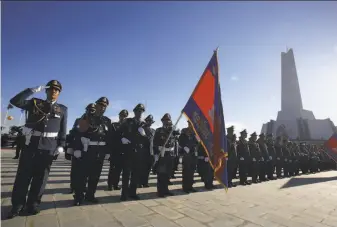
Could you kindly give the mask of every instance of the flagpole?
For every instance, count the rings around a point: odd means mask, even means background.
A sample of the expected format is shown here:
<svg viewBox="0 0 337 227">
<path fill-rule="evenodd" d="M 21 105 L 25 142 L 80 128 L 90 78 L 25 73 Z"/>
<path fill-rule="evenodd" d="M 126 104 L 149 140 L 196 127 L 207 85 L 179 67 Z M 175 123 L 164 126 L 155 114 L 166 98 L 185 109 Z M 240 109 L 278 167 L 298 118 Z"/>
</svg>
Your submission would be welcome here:
<svg viewBox="0 0 337 227">
<path fill-rule="evenodd" d="M 182 111 L 180 114 L 180 115 L 176 121 L 176 122 L 173 126 L 171 131 L 170 132 L 170 133 L 165 142 L 163 146 L 164 150 L 167 143 L 168 143 L 169 139 L 171 136 L 173 132 L 177 126 L 177 125 L 182 117 L 183 115 Z"/>
</svg>

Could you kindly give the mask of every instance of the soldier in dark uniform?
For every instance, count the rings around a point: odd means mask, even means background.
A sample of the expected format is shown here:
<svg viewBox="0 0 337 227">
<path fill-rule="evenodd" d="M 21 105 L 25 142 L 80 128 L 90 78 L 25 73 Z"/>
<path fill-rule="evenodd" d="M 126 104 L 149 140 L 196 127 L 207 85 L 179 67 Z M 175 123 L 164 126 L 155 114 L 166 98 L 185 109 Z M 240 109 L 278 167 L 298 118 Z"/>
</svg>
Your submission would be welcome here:
<svg viewBox="0 0 337 227">
<path fill-rule="evenodd" d="M 144 145 L 144 149 L 142 149 L 141 160 L 141 172 L 139 186 L 145 188 L 149 187 L 148 183 L 149 179 L 149 176 L 153 162 L 153 156 L 151 146 L 152 143 L 153 145 L 153 138 L 155 131 L 151 126 L 155 121 L 154 122 L 153 117 L 152 115 L 148 115 L 144 120 L 145 122 L 143 129 L 144 128 L 146 135 L 147 140 L 146 138 Z"/>
<path fill-rule="evenodd" d="M 122 167 L 122 184 L 121 201 L 126 201 L 128 197 L 135 200 L 139 200 L 139 197 L 136 192 L 137 188 L 140 178 L 140 163 L 142 151 L 144 148 L 145 141 L 147 140 L 146 133 L 144 127 L 144 123 L 141 119 L 142 115 L 145 111 L 145 108 L 143 104 L 138 104 L 133 110 L 135 117 L 133 118 L 127 118 L 121 126 L 120 131 L 121 141 L 123 145 L 122 149 L 126 152 L 123 156 Z"/>
<path fill-rule="evenodd" d="M 283 178 L 282 176 L 283 160 L 282 143 L 282 137 L 277 135 L 275 143 L 276 159 L 276 172 L 277 178 Z"/>
<path fill-rule="evenodd" d="M 299 165 L 300 161 L 300 155 L 299 148 L 298 144 L 294 143 L 292 148 L 293 156 L 294 154 L 293 159 L 293 169 L 294 167 L 293 171 L 295 176 L 299 175 L 300 163 Z"/>
<path fill-rule="evenodd" d="M 303 174 L 307 174 L 308 172 L 308 167 L 309 157 L 308 152 L 306 148 L 305 143 L 300 143 L 300 157 L 301 155 L 300 162 L 301 171 Z"/>
<path fill-rule="evenodd" d="M 204 183 L 205 189 L 210 190 L 214 189 L 215 187 L 213 183 L 214 177 L 214 171 L 209 161 L 209 158 L 204 148 L 200 142 L 199 142 L 197 147 L 198 157 L 198 167 L 200 172 L 201 178 Z"/>
<path fill-rule="evenodd" d="M 227 140 L 228 158 L 228 162 L 227 160 L 228 168 L 228 188 L 235 187 L 237 186 L 231 182 L 233 178 L 236 174 L 235 172 L 238 160 L 237 157 L 237 151 L 236 136 L 234 133 L 234 126 L 230 126 L 232 127 L 227 128 Z"/>
<path fill-rule="evenodd" d="M 108 177 L 108 190 L 111 191 L 112 189 L 116 190 L 120 190 L 119 186 L 118 188 L 118 183 L 119 183 L 122 170 L 122 163 L 123 157 L 125 154 L 122 144 L 120 140 L 119 130 L 121 126 L 124 122 L 125 120 L 128 116 L 128 111 L 125 109 L 119 112 L 119 122 L 116 122 L 112 123 L 112 134 L 111 132 L 112 138 L 111 137 L 112 143 L 112 155 L 110 158 L 110 165 Z"/>
<path fill-rule="evenodd" d="M 109 104 L 109 100 L 105 97 L 101 97 L 96 101 L 95 109 L 96 107 L 95 116 L 91 124 L 91 128 L 94 128 L 94 131 L 90 135 L 89 139 L 90 139 L 88 150 L 84 157 L 86 165 L 91 167 L 87 173 L 88 179 L 88 188 L 85 197 L 86 201 L 94 203 L 98 203 L 97 197 L 96 199 L 95 194 L 101 173 L 104 162 L 104 160 L 109 158 L 112 151 L 111 138 L 111 126 L 111 121 L 108 117 L 104 116 L 106 109 Z"/>
<path fill-rule="evenodd" d="M 12 218 L 18 215 L 25 205 L 29 214 L 35 214 L 39 213 L 39 206 L 48 178 L 50 169 L 53 161 L 58 154 L 64 151 L 66 137 L 67 117 L 67 107 L 56 102 L 62 88 L 61 84 L 56 80 L 52 80 L 45 86 L 41 86 L 34 88 L 26 89 L 18 94 L 10 100 L 11 104 L 23 110 L 27 111 L 28 115 L 23 132 L 25 136 L 25 146 L 22 152 L 19 163 L 16 177 L 12 193 L 12 208 L 8 218 Z M 43 90 L 46 89 L 47 99 L 45 100 L 34 98 L 26 100 L 30 95 Z M 28 195 L 27 202 L 26 197 L 29 185 L 31 185 Z"/>
<path fill-rule="evenodd" d="M 289 177 L 290 175 L 290 163 L 289 161 L 291 157 L 290 154 L 289 143 L 288 138 L 285 137 L 283 140 L 282 148 L 283 158 L 283 169 L 284 177 Z"/>
<path fill-rule="evenodd" d="M 244 130 L 240 132 L 241 135 L 239 139 L 237 147 L 237 151 L 239 162 L 239 168 L 240 184 L 243 185 L 247 185 L 251 184 L 247 181 L 247 176 L 249 168 L 250 160 L 251 162 L 250 152 L 249 148 L 248 143 L 246 140 L 247 136 L 247 134 L 246 130 Z"/>
<path fill-rule="evenodd" d="M 268 179 L 271 180 L 275 180 L 274 175 L 276 163 L 276 151 L 274 145 L 273 134 L 268 134 L 267 137 L 267 146 L 269 157 L 269 162 L 267 162 L 267 171 Z"/>
<path fill-rule="evenodd" d="M 194 132 L 192 126 L 190 122 L 188 122 L 188 127 L 182 129 L 181 134 L 179 138 L 179 144 L 181 148 L 181 152 L 183 155 L 182 163 L 183 167 L 182 174 L 182 185 L 183 191 L 186 193 L 195 192 L 197 191 L 193 188 L 194 178 L 194 172 L 195 174 L 197 160 L 196 159 L 198 155 L 197 154 L 197 150 L 196 150 L 198 143 Z"/>
<path fill-rule="evenodd" d="M 172 123 L 170 114 L 166 113 L 161 119 L 163 126 L 156 129 L 154 138 L 153 142 L 153 146 L 155 157 L 155 161 L 158 161 L 157 172 L 157 193 L 159 197 L 164 197 L 167 195 L 174 195 L 168 190 L 169 180 L 170 176 L 172 172 L 173 158 L 173 154 L 175 151 L 175 139 L 173 133 L 171 133 L 172 129 Z M 166 140 L 168 142 L 165 144 Z"/>
<path fill-rule="evenodd" d="M 75 192 L 74 197 L 74 205 L 77 206 L 82 204 L 84 199 L 85 187 L 88 181 L 88 177 L 90 173 L 88 169 L 88 163 L 92 160 L 88 160 L 88 156 L 92 158 L 92 154 L 88 152 L 90 144 L 90 139 L 93 133 L 96 133 L 97 129 L 95 118 L 96 106 L 93 102 L 86 107 L 86 113 L 80 118 L 76 118 L 74 126 L 72 130 L 72 136 L 73 138 L 69 145 L 67 152 L 68 154 L 72 155 L 72 169 L 71 178 L 72 188 Z"/>
<path fill-rule="evenodd" d="M 251 156 L 251 170 L 252 182 L 255 183 L 259 183 L 260 181 L 258 178 L 260 169 L 258 168 L 260 167 L 261 155 L 260 149 L 257 142 L 256 143 L 257 137 L 257 135 L 255 131 L 251 136 L 248 143 Z"/>
<path fill-rule="evenodd" d="M 270 161 L 271 161 L 269 157 L 268 148 L 267 143 L 266 145 L 265 135 L 266 134 L 262 133 L 259 135 L 259 139 L 257 141 L 258 144 L 261 152 L 261 156 L 259 169 L 260 169 L 259 179 L 262 181 L 267 181 L 270 179 L 265 176 L 268 175 L 268 171 L 271 171 L 268 169 L 270 166 Z"/>
</svg>

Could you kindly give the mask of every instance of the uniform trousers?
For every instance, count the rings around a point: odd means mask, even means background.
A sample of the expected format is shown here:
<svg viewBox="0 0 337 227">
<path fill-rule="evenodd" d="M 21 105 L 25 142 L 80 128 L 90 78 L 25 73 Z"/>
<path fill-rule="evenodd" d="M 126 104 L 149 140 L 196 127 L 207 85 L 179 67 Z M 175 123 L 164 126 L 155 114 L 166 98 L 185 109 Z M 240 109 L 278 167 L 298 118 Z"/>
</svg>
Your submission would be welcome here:
<svg viewBox="0 0 337 227">
<path fill-rule="evenodd" d="M 194 153 L 192 154 L 186 154 L 186 152 L 183 156 L 182 164 L 183 168 L 182 173 L 182 187 L 184 191 L 188 191 L 192 189 L 193 187 L 194 179 L 194 175 L 196 167 L 196 156 L 195 158 Z"/>
<path fill-rule="evenodd" d="M 49 174 L 52 163 L 54 158 L 53 153 L 47 150 L 41 150 L 34 148 L 26 146 L 23 150 L 20 158 L 17 172 L 12 193 L 12 197 L 11 199 L 13 207 L 22 207 L 26 205 L 29 206 L 37 206 L 41 203 L 41 199 L 43 195 L 48 179 Z M 26 197 L 28 190 L 30 184 L 31 186 L 28 195 L 27 203 L 26 201 Z"/>
<path fill-rule="evenodd" d="M 122 164 L 123 158 L 124 153 L 119 153 L 115 155 L 113 155 L 110 159 L 110 164 L 108 178 L 108 186 L 111 187 L 117 187 L 120 180 L 121 172 L 122 172 L 122 168 L 123 162 Z"/>
<path fill-rule="evenodd" d="M 100 146 L 92 145 L 94 146 L 89 146 L 88 150 L 84 156 L 84 161 L 87 168 L 86 169 L 86 176 L 88 179 L 88 188 L 86 194 L 86 198 L 90 198 L 94 197 L 97 187 L 101 173 L 104 162 L 104 160 L 106 153 L 106 147 L 104 146 Z M 85 177 L 84 182 L 87 181 Z"/>
<path fill-rule="evenodd" d="M 169 180 L 172 172 L 173 164 L 173 158 L 170 153 L 166 153 L 164 157 L 160 157 L 158 161 L 157 172 L 157 191 L 158 195 L 164 195 L 168 193 L 169 193 L 168 184 L 169 186 Z"/>
<path fill-rule="evenodd" d="M 123 155 L 122 164 L 122 196 L 136 196 L 136 192 L 138 184 L 139 184 L 140 168 L 140 162 L 139 164 L 141 152 L 129 147 L 130 146 L 126 145 L 125 154 Z"/>
</svg>

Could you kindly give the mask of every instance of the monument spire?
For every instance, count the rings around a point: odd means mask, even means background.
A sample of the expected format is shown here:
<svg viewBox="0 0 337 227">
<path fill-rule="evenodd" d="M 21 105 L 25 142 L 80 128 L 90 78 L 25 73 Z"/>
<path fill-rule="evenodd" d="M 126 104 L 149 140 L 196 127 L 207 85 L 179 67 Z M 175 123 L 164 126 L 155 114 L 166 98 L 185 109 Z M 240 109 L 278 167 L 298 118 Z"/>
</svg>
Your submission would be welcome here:
<svg viewBox="0 0 337 227">
<path fill-rule="evenodd" d="M 282 85 L 281 92 L 281 111 L 287 112 L 290 114 L 300 115 L 300 113 L 303 108 L 302 101 L 299 84 L 293 50 L 286 47 L 288 52 L 281 52 L 281 87 Z"/>
</svg>

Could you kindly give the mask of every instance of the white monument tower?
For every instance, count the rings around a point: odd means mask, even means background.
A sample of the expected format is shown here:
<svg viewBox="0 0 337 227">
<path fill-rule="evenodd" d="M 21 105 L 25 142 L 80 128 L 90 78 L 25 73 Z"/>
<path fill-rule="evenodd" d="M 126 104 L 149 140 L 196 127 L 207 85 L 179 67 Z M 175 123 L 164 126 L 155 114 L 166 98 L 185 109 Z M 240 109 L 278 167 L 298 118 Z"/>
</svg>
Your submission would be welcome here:
<svg viewBox="0 0 337 227">
<path fill-rule="evenodd" d="M 261 132 L 267 134 L 272 133 L 275 135 L 283 135 L 289 137 L 290 139 L 311 140 L 327 140 L 333 133 L 337 131 L 335 126 L 329 118 L 320 120 L 316 119 L 312 111 L 303 109 L 302 99 L 299 84 L 293 50 L 288 48 L 286 52 L 281 52 L 281 111 L 278 112 L 277 120 L 271 120 L 263 125 Z"/>
</svg>

